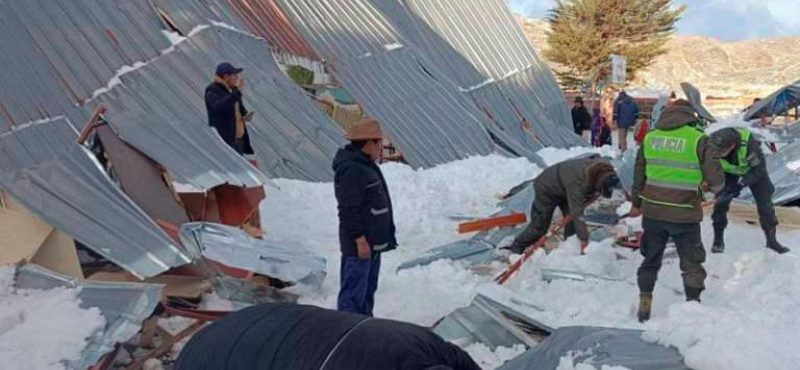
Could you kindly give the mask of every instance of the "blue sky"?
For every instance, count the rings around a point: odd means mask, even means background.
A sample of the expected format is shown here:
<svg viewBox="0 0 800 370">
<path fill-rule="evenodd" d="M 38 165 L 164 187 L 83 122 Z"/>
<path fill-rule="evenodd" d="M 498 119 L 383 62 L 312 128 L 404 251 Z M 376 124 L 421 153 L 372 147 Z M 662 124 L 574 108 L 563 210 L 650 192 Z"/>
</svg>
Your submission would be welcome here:
<svg viewBox="0 0 800 370">
<path fill-rule="evenodd" d="M 685 4 L 689 7 L 678 25 L 678 33 L 686 35 L 697 35 L 714 37 L 727 41 L 737 41 L 794 35 L 800 35 L 800 0 L 674 0 L 678 4 Z M 556 1 L 550 0 L 507 0 L 515 12 L 538 18 L 544 17 Z"/>
</svg>

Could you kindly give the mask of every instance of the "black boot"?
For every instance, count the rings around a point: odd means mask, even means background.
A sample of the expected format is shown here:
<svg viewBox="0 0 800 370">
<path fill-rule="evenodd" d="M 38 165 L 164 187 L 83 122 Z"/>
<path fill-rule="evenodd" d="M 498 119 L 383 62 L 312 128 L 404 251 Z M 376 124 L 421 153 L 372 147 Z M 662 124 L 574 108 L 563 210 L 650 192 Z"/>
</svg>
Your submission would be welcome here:
<svg viewBox="0 0 800 370">
<path fill-rule="evenodd" d="M 767 240 L 767 244 L 766 247 L 780 254 L 786 253 L 790 251 L 790 249 L 782 245 L 777 241 L 776 234 L 776 226 L 764 228 L 765 235 Z"/>
<path fill-rule="evenodd" d="M 650 315 L 652 303 L 652 299 L 653 297 L 652 293 L 640 293 L 640 297 L 639 306 L 637 314 L 638 321 L 642 324 L 650 319 Z"/>
<path fill-rule="evenodd" d="M 685 291 L 686 299 L 687 302 L 692 301 L 701 302 L 700 300 L 700 296 L 702 292 L 703 289 L 699 288 L 691 287 L 685 287 Z"/>
<path fill-rule="evenodd" d="M 725 248 L 724 239 L 724 229 L 720 229 L 714 228 L 714 239 L 711 251 L 714 253 L 723 253 Z"/>
<path fill-rule="evenodd" d="M 502 250 L 507 250 L 511 252 L 509 253 L 516 254 L 523 254 L 527 248 L 523 246 L 515 243 L 510 245 L 499 248 Z"/>
</svg>

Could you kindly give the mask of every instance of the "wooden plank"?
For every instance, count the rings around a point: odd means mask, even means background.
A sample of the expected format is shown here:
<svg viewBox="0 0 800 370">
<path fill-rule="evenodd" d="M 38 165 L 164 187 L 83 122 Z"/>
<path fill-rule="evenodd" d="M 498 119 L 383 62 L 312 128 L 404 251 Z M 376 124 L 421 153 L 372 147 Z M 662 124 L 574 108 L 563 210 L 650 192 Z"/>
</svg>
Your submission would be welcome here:
<svg viewBox="0 0 800 370">
<path fill-rule="evenodd" d="M 500 227 L 515 226 L 527 222 L 527 216 L 524 214 L 515 212 L 510 215 L 487 218 L 468 222 L 460 223 L 458 229 L 459 233 L 468 233 L 478 231 L 485 231 Z"/>
<path fill-rule="evenodd" d="M 148 355 L 137 360 L 127 367 L 126 370 L 141 370 L 144 364 L 147 360 L 160 357 L 169 352 L 174 344 L 193 334 L 202 328 L 207 322 L 198 320 L 189 327 L 173 337 L 166 340 L 158 347 Z"/>
<path fill-rule="evenodd" d="M 101 115 L 105 113 L 106 109 L 105 105 L 102 102 L 95 110 L 93 114 L 83 129 L 78 138 L 77 141 L 79 144 L 83 144 L 89 137 L 94 129 L 97 128 L 101 117 Z"/>
<path fill-rule="evenodd" d="M 732 202 L 728 216 L 729 219 L 754 223 L 759 223 L 759 218 L 756 206 L 753 204 L 737 202 Z M 800 228 L 800 208 L 794 207 L 789 207 L 775 206 L 775 212 L 781 227 L 790 228 Z"/>
<path fill-rule="evenodd" d="M 30 261 L 55 272 L 70 276 L 79 280 L 83 280 L 84 278 L 74 241 L 70 236 L 58 230 L 54 229 L 50 234 Z"/>
<path fill-rule="evenodd" d="M 28 213 L 4 209 L 0 209 L 0 235 L 2 235 L 2 248 L 0 248 L 0 265 L 5 264 L 13 264 L 24 260 L 29 261 L 37 252 L 53 230 L 48 224 Z"/>
</svg>

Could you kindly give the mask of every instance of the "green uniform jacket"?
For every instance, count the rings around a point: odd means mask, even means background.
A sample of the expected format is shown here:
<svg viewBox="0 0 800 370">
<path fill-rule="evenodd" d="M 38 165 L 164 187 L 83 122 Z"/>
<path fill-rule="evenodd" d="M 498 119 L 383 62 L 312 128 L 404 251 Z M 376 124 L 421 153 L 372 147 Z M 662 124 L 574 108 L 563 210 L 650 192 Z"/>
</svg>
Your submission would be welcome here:
<svg viewBox="0 0 800 370">
<path fill-rule="evenodd" d="M 744 187 L 748 187 L 758 182 L 763 178 L 769 179 L 769 175 L 764 154 L 761 148 L 761 142 L 751 135 L 748 141 L 747 146 L 746 159 L 750 168 L 745 175 L 741 177 L 741 183 Z M 725 159 L 732 164 L 737 165 L 739 160 L 738 156 L 739 146 L 725 158 Z"/>
<path fill-rule="evenodd" d="M 635 167 L 632 200 L 634 206 L 642 209 L 644 217 L 675 223 L 700 223 L 703 218 L 703 211 L 701 205 L 701 191 L 693 192 L 656 187 L 647 184 L 646 171 L 647 164 L 644 151 L 641 147 L 638 152 Z M 711 192 L 718 193 L 725 187 L 725 176 L 717 154 L 708 143 L 708 138 L 704 137 L 698 142 L 697 153 L 704 179 L 708 184 Z M 698 120 L 691 108 L 680 106 L 670 106 L 665 109 L 659 121 L 658 129 L 666 131 L 674 130 L 689 125 L 695 124 Z M 681 204 L 692 204 L 693 208 L 678 207 L 652 203 L 644 200 L 641 196 L 643 192 L 658 194 L 659 200 L 670 203 Z"/>
<path fill-rule="evenodd" d="M 535 196 L 538 200 L 547 202 L 551 204 L 562 204 L 566 200 L 570 213 L 573 217 L 573 223 L 578 238 L 582 241 L 589 241 L 589 234 L 583 218 L 585 206 L 585 202 L 601 191 L 601 177 L 610 172 L 614 172 L 614 168 L 606 161 L 596 157 L 590 158 L 574 159 L 561 162 L 545 169 L 534 181 Z"/>
</svg>

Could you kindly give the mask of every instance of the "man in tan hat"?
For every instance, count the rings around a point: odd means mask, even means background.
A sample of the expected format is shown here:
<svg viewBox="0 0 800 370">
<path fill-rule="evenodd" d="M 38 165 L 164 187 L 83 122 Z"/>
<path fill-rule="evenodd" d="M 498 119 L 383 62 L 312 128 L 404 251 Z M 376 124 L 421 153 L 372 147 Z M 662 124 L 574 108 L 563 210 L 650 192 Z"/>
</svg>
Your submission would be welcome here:
<svg viewBox="0 0 800 370">
<path fill-rule="evenodd" d="M 383 147 L 382 142 L 383 135 L 376 120 L 365 118 L 356 123 L 345 135 L 351 143 L 338 151 L 333 162 L 335 194 L 338 206 L 340 251 L 341 249 L 340 290 L 337 306 L 337 310 L 373 316 L 374 298 L 377 287 L 382 253 L 396 248 L 395 227 L 391 200 L 386 182 L 376 162 L 380 159 Z"/>
</svg>

